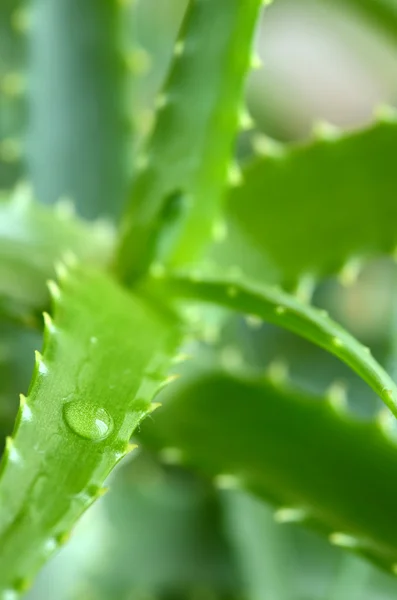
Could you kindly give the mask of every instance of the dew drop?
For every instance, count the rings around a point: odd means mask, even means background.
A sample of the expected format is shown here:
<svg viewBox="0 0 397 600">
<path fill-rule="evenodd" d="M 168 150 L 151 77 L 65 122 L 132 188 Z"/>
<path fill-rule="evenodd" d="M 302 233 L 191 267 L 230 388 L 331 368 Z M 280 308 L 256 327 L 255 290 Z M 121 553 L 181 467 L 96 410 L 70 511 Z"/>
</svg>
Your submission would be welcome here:
<svg viewBox="0 0 397 600">
<path fill-rule="evenodd" d="M 113 428 L 113 421 L 110 415 L 104 408 L 100 408 L 84 401 L 73 401 L 65 404 L 63 411 L 65 421 L 71 430 L 77 435 L 83 438 L 94 441 L 106 439 L 109 436 Z"/>
</svg>

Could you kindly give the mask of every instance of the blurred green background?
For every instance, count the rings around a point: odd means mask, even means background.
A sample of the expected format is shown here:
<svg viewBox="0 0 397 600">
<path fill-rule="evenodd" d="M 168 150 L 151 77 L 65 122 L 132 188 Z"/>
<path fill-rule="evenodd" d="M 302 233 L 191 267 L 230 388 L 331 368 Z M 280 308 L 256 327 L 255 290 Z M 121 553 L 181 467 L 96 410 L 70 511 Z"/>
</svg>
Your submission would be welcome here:
<svg viewBox="0 0 397 600">
<path fill-rule="evenodd" d="M 82 518 L 67 546 L 44 569 L 26 598 L 33 600 L 383 600 L 397 598 L 397 581 L 359 559 L 347 555 L 313 534 L 290 524 L 275 524 L 270 507 L 240 491 L 221 488 L 182 467 L 172 450 L 155 457 L 141 446 L 139 456 L 123 463 L 111 477 L 110 492 Z M 4 0 L 0 12 L 0 183 L 5 189 L 24 178 L 32 182 L 37 199 L 48 204 L 70 199 L 83 217 L 117 219 L 128 192 L 133 156 L 152 123 L 154 102 L 168 65 L 187 0 L 138 0 L 133 4 L 123 3 L 122 16 L 109 0 L 33 0 L 28 7 L 13 0 Z M 238 157 L 246 161 L 252 152 L 251 142 L 259 131 L 283 143 L 309 139 L 314 124 L 322 119 L 347 130 L 368 125 L 377 106 L 397 102 L 397 26 L 389 16 L 397 13 L 397 3 L 390 0 L 277 0 L 263 15 L 255 44 L 264 66 L 248 77 L 246 101 L 256 127 L 240 136 L 237 146 Z M 253 331 L 242 319 L 222 314 L 223 326 L 215 344 L 196 343 L 189 350 L 193 355 L 187 378 L 216 363 L 225 369 L 238 369 L 243 363 L 259 369 L 279 358 L 289 363 L 292 379 L 307 389 L 322 393 L 335 379 L 347 385 L 355 410 L 364 416 L 375 413 L 378 401 L 340 362 L 282 330 L 264 324 Z M 390 334 L 395 322 L 395 272 L 390 260 L 369 263 L 355 284 L 347 289 L 333 278 L 326 281 L 316 290 L 314 302 L 328 309 L 331 314 L 371 348 L 383 364 L 390 364 L 397 343 Z M 0 422 L 2 439 L 11 429 L 19 392 L 27 390 L 34 348 L 40 346 L 39 335 L 1 324 L 0 367 L 3 394 L 0 399 Z M 207 311 L 209 333 L 215 315 Z"/>
</svg>

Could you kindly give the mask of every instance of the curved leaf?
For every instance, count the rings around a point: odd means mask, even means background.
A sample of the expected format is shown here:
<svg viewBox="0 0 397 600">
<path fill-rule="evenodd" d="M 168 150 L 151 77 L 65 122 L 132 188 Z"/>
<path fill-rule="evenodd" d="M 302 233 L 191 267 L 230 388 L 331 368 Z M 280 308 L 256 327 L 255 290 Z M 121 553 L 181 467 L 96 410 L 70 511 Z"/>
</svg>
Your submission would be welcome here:
<svg viewBox="0 0 397 600">
<path fill-rule="evenodd" d="M 55 307 L 54 322 L 47 315 L 43 358 L 37 353 L 35 370 L 28 397 L 22 396 L 14 434 L 7 441 L 0 479 L 0 590 L 3 594 L 24 591 L 40 567 L 67 538 L 75 521 L 104 491 L 103 482 L 115 465 L 133 449 L 128 439 L 143 417 L 153 411 L 152 399 L 159 387 L 168 364 L 168 353 L 173 351 L 179 335 L 175 319 L 165 311 L 155 311 L 141 298 L 127 294 L 104 275 L 74 269 L 63 276 L 62 291 L 53 282 L 51 286 Z"/>
<path fill-rule="evenodd" d="M 250 64 L 251 41 L 261 0 L 218 0 L 214 3 L 207 0 L 195 0 L 190 3 L 167 81 L 157 103 L 157 120 L 153 131 L 136 163 L 136 177 L 122 227 L 122 239 L 119 254 L 119 269 L 124 279 L 131 280 L 145 270 L 153 256 L 176 264 L 190 262 L 210 236 L 215 216 L 218 212 L 226 181 L 233 148 L 233 141 L 238 125 L 243 81 Z"/>
<path fill-rule="evenodd" d="M 397 440 L 392 430 L 387 428 L 388 418 L 370 422 L 359 421 L 353 415 L 342 413 L 337 405 L 292 389 L 281 387 L 265 379 L 244 380 L 221 373 L 207 373 L 178 384 L 171 393 L 165 395 L 162 409 L 143 425 L 142 435 L 146 445 L 158 449 L 170 446 L 178 450 L 181 461 L 217 478 L 219 485 L 235 485 L 246 488 L 282 508 L 275 516 L 279 522 L 296 521 L 313 526 L 329 536 L 331 542 L 363 554 L 387 569 L 395 571 L 397 567 L 397 525 L 394 517 L 397 500 L 397 484 L 393 475 L 397 467 Z"/>
<path fill-rule="evenodd" d="M 153 279 L 151 285 L 161 293 L 221 305 L 274 324 L 289 330 L 305 338 L 328 351 L 350 366 L 379 396 L 397 417 L 397 386 L 391 378 L 372 356 L 369 348 L 365 347 L 342 327 L 329 318 L 326 312 L 303 303 L 296 298 L 274 287 L 254 285 L 237 279 L 222 280 L 221 278 L 205 279 L 198 276 L 175 276 L 169 279 L 163 278 Z"/>
</svg>

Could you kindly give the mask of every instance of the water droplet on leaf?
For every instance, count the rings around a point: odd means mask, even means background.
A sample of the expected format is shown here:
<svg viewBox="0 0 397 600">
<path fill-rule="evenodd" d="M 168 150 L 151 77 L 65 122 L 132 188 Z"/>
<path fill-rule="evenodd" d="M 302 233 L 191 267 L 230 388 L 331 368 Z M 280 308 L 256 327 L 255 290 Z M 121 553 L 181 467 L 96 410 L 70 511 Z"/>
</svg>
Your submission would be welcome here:
<svg viewBox="0 0 397 600">
<path fill-rule="evenodd" d="M 95 441 L 104 439 L 108 437 L 113 429 L 113 422 L 112 418 L 106 410 L 84 401 L 73 401 L 65 404 L 63 412 L 65 421 L 71 430 L 79 436 L 89 440 Z"/>
</svg>

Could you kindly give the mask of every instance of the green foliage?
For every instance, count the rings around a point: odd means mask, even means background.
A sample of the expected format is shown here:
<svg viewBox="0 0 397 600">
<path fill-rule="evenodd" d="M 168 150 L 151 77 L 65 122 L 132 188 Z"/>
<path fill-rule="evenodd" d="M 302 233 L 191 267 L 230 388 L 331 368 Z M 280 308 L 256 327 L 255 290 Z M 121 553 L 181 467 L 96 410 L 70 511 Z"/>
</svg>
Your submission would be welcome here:
<svg viewBox="0 0 397 600">
<path fill-rule="evenodd" d="M 299 301 L 297 298 L 272 287 L 250 285 L 240 278 L 224 280 L 220 277 L 210 280 L 194 274 L 190 277 L 176 277 L 159 284 L 159 290 L 178 297 L 183 297 L 225 306 L 243 313 L 257 320 L 264 320 L 285 328 L 313 342 L 341 359 L 360 375 L 374 390 L 397 417 L 397 388 L 395 383 L 371 355 L 369 348 L 365 347 L 339 325 L 332 321 L 324 311 L 316 309 Z"/>
<path fill-rule="evenodd" d="M 43 309 L 48 303 L 46 281 L 55 275 L 55 263 L 64 258 L 65 253 L 71 252 L 77 257 L 85 262 L 102 266 L 109 262 L 113 240 L 112 229 L 105 223 L 100 222 L 90 226 L 74 218 L 70 204 L 60 204 L 53 209 L 43 207 L 32 201 L 30 190 L 20 185 L 13 193 L 0 198 L 0 310 L 23 318 Z"/>
<path fill-rule="evenodd" d="M 126 294 L 108 278 L 76 268 L 70 273 L 65 269 L 62 278 L 62 290 L 53 282 L 50 286 L 55 307 L 54 320 L 45 315 L 45 340 L 43 357 L 37 353 L 33 379 L 27 398 L 22 396 L 14 434 L 8 438 L 2 465 L 0 492 L 2 510 L 0 521 L 1 551 L 0 588 L 4 594 L 7 590 L 24 591 L 39 567 L 66 539 L 75 520 L 105 491 L 102 487 L 105 478 L 116 463 L 135 447 L 129 444 L 130 436 L 145 415 L 156 407 L 150 403 L 161 384 L 167 365 L 168 353 L 174 349 L 177 338 L 176 327 L 172 316 L 151 309 L 143 299 Z M 139 348 L 134 342 L 141 331 Z"/>
<path fill-rule="evenodd" d="M 0 11 L 0 157 L 0 189 L 13 185 L 21 175 L 22 169 L 21 159 L 24 153 L 22 137 L 26 119 L 25 118 L 26 107 L 25 103 L 26 81 L 25 67 L 27 15 L 23 1 L 5 0 L 2 4 Z"/>
<path fill-rule="evenodd" d="M 331 542 L 367 556 L 391 571 L 396 569 L 397 557 L 396 534 L 393 517 L 397 496 L 397 487 L 394 479 L 384 475 L 395 470 L 397 461 L 396 438 L 391 414 L 380 413 L 378 421 L 361 421 L 344 407 L 337 389 L 326 398 L 312 396 L 279 383 L 273 383 L 270 377 L 243 379 L 219 372 L 201 374 L 182 380 L 177 391 L 165 395 L 163 409 L 157 413 L 155 420 L 145 422 L 142 433 L 144 441 L 158 449 L 172 446 L 178 449 L 181 462 L 196 467 L 217 480 L 218 485 L 243 487 L 280 506 L 274 517 L 280 522 L 297 521 L 311 525 L 330 536 Z"/>
<path fill-rule="evenodd" d="M 157 119 L 153 130 L 135 163 L 136 175 L 130 200 L 123 224 L 121 245 L 119 255 L 120 273 L 124 279 L 131 280 L 147 268 L 149 261 L 154 258 L 176 264 L 185 263 L 195 258 L 211 233 L 230 168 L 233 141 L 239 124 L 242 86 L 246 72 L 250 66 L 252 33 L 257 19 L 260 0 L 220 0 L 215 4 L 202 0 L 192 1 L 174 51 L 174 59 L 162 92 L 157 99 Z M 205 87 L 199 84 L 205 78 Z"/>
<path fill-rule="evenodd" d="M 358 261 L 377 254 L 393 252 L 397 243 L 397 233 L 394 225 L 397 215 L 394 194 L 395 174 L 393 157 L 397 149 L 397 120 L 393 110 L 385 108 L 379 114 L 379 121 L 367 129 L 345 135 L 331 127 L 318 129 L 318 138 L 306 144 L 287 147 L 272 145 L 271 141 L 259 138 L 256 147 L 264 154 L 248 162 L 243 171 L 243 185 L 231 189 L 228 195 L 227 214 L 232 237 L 216 250 L 219 262 L 230 262 L 229 250 L 236 242 L 237 235 L 244 236 L 250 246 L 266 257 L 269 264 L 267 273 L 271 273 L 272 278 L 287 284 L 296 283 L 302 276 L 309 275 L 319 278 L 342 269 L 349 260 L 348 266 L 354 267 Z M 243 267 L 257 278 L 259 271 L 253 271 L 254 265 L 248 261 Z M 234 253 L 233 260 L 241 258 Z M 349 276 L 349 267 L 343 273 Z"/>
<path fill-rule="evenodd" d="M 256 154 L 240 165 L 236 158 L 247 153 L 245 130 L 255 128 L 241 100 L 246 77 L 255 62 L 251 46 L 263 3 L 259 0 L 182 0 L 173 6 L 169 23 L 159 14 L 149 18 L 159 35 L 139 25 L 150 5 L 129 7 L 123 2 L 61 0 L 51 4 L 32 0 L 27 15 L 8 1 L 0 11 L 0 188 L 5 190 L 0 198 L 0 429 L 3 452 L 0 473 L 0 599 L 14 600 L 26 591 L 42 565 L 64 544 L 77 520 L 103 494 L 106 477 L 134 447 L 130 436 L 137 431 L 147 450 L 121 474 L 116 470 L 113 498 L 107 504 L 113 526 L 106 558 L 91 546 L 92 566 L 79 597 L 124 600 L 140 600 L 150 593 L 160 600 L 239 600 L 288 600 L 295 591 L 286 585 L 281 556 L 289 547 L 287 534 L 280 533 L 260 501 L 276 505 L 276 523 L 296 522 L 315 529 L 335 545 L 357 553 L 396 575 L 397 550 L 394 514 L 397 492 L 393 476 L 397 463 L 397 386 L 385 368 L 353 334 L 353 320 L 344 328 L 309 301 L 316 282 L 338 273 L 345 288 L 354 281 L 364 260 L 396 251 L 394 154 L 397 149 L 397 120 L 393 108 L 382 108 L 374 124 L 347 134 L 332 126 L 317 127 L 313 141 L 283 146 L 254 131 L 250 137 Z M 272 340 L 262 322 L 290 331 L 343 362 L 386 405 L 376 418 L 363 419 L 352 412 L 338 383 L 321 395 L 288 381 L 279 362 L 265 374 L 265 362 L 246 330 L 236 327 L 231 312 L 245 316 L 271 354 Z M 364 597 L 366 567 L 353 560 L 345 564 L 326 599 Z M 395 5 L 387 0 L 345 4 L 395 36 Z M 227 354 L 230 337 L 237 347 L 251 346 L 252 361 L 225 360 L 224 369 L 203 369 L 197 356 L 216 363 L 216 350 Z M 16 409 L 16 389 L 24 390 L 39 332 L 38 314 L 44 311 L 44 351 L 37 354 L 29 391 Z M 104 221 L 82 222 L 74 216 L 69 195 L 86 218 L 121 214 L 119 236 Z M 385 343 L 392 351 L 386 362 L 395 374 L 395 321 Z M 181 382 L 159 394 L 165 406 L 139 426 L 158 404 L 153 397 L 181 374 Z M 29 174 L 37 198 L 50 208 L 32 201 L 27 183 L 13 187 L 18 176 Z M 365 299 L 348 290 L 354 311 L 366 314 Z M 27 137 L 25 170 L 16 138 Z M 154 91 L 169 60 L 168 71 L 159 93 Z M 21 77 L 26 46 L 30 47 L 27 71 Z M 160 59 L 150 73 L 150 49 Z M 176 43 L 172 36 L 186 8 Z M 301 597 L 319 600 L 320 593 L 301 593 Z M 189 369 L 182 364 L 192 353 L 196 357 Z M 312 388 L 319 377 L 313 360 Z M 200 473 L 187 475 L 179 463 Z"/>
</svg>

